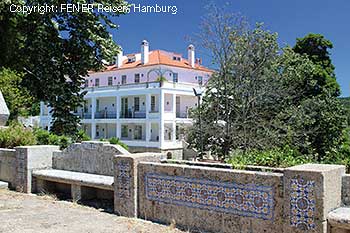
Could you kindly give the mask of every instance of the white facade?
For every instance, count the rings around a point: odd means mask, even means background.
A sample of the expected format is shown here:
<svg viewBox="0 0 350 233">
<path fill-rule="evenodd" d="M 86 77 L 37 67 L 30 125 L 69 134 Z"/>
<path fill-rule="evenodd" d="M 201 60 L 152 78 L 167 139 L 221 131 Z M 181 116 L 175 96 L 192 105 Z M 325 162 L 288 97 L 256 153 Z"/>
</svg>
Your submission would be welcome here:
<svg viewBox="0 0 350 233">
<path fill-rule="evenodd" d="M 210 77 L 211 72 L 203 69 L 199 69 L 174 66 L 171 64 L 152 64 L 152 56 L 145 59 L 147 63 L 140 66 L 123 69 L 123 66 L 118 66 L 114 69 L 109 71 L 94 73 L 90 74 L 87 78 L 85 89 L 88 91 L 84 98 L 85 102 L 84 106 L 74 111 L 81 119 L 82 128 L 94 139 L 117 137 L 119 138 L 130 147 L 141 147 L 158 148 L 163 150 L 170 149 L 176 149 L 182 147 L 181 139 L 182 133 L 180 129 L 187 126 L 193 122 L 189 117 L 189 111 L 197 106 L 197 97 L 194 96 L 193 88 L 199 88 L 203 90 L 202 79 L 206 82 Z M 48 107 L 42 103 L 41 105 L 40 122 L 41 127 L 49 129 L 51 120 Z M 157 72 L 149 71 L 154 69 L 167 71 L 162 74 L 168 81 L 160 82 L 155 80 L 160 76 Z M 201 76 L 201 83 L 197 83 L 198 76 Z M 178 77 L 173 80 L 174 74 Z"/>
</svg>

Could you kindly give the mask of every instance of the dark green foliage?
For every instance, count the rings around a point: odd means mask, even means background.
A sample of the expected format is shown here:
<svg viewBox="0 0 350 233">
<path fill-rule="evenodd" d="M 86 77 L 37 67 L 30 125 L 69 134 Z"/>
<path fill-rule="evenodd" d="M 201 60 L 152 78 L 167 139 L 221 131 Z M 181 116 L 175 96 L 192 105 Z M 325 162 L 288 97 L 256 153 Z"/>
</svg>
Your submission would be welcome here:
<svg viewBox="0 0 350 233">
<path fill-rule="evenodd" d="M 86 133 L 84 130 L 79 130 L 75 136 L 74 139 L 74 141 L 79 142 L 86 141 L 90 141 L 91 139 Z"/>
<path fill-rule="evenodd" d="M 23 83 L 37 99 L 48 102 L 53 110 L 52 114 L 53 120 L 52 131 L 59 135 L 69 135 L 73 136 L 77 133 L 79 120 L 77 116 L 72 114 L 72 110 L 81 105 L 85 93 L 80 90 L 83 83 L 83 77 L 87 75 L 89 70 L 98 70 L 102 68 L 104 60 L 110 60 L 118 52 L 118 47 L 113 40 L 107 29 L 117 27 L 111 22 L 112 18 L 119 15 L 119 13 L 106 13 L 95 10 L 91 12 L 74 12 L 60 11 L 41 14 L 34 12 L 30 14 L 9 13 L 9 7 L 14 1 L 0 3 L 0 17 L 1 41 L 5 42 L 0 44 L 0 65 L 25 73 Z M 127 5 L 123 0 L 82 1 L 74 0 L 69 3 L 98 3 L 115 7 Z M 58 5 L 63 2 L 56 0 L 50 1 L 44 0 L 30 0 L 23 2 L 18 0 L 18 4 L 35 5 L 43 5 L 47 3 L 51 5 Z"/>
<path fill-rule="evenodd" d="M 39 104 L 37 100 L 33 97 L 30 94 L 26 87 L 22 85 L 22 81 L 23 75 L 15 71 L 8 69 L 4 68 L 0 68 L 0 89 L 3 95 L 10 112 L 10 120 L 18 119 L 16 117 L 20 116 L 39 115 Z"/>
<path fill-rule="evenodd" d="M 332 96 L 336 97 L 340 95 L 340 88 L 336 80 L 335 74 L 334 72 L 335 68 L 331 61 L 330 54 L 329 50 L 333 48 L 332 42 L 326 39 L 323 35 L 317 34 L 309 34 L 302 38 L 297 38 L 297 42 L 293 49 L 296 52 L 300 54 L 306 54 L 310 60 L 314 63 L 315 67 L 313 71 L 312 78 L 315 82 L 311 88 L 308 87 L 309 83 L 305 83 L 306 87 L 304 87 L 309 89 L 307 94 L 311 96 L 315 96 L 321 94 L 328 94 Z"/>
<path fill-rule="evenodd" d="M 227 162 L 232 164 L 236 168 L 243 168 L 247 165 L 263 166 L 276 167 L 288 167 L 306 163 L 311 162 L 313 158 L 309 158 L 309 157 L 302 154 L 296 149 L 291 148 L 288 146 L 280 148 L 275 148 L 267 150 L 253 150 L 245 153 L 242 151 L 233 151 L 231 155 L 232 156 Z"/>
<path fill-rule="evenodd" d="M 227 159 L 232 151 L 240 150 L 245 155 L 262 153 L 263 157 L 286 145 L 315 162 L 322 162 L 333 156 L 335 151 L 339 151 L 344 143 L 344 130 L 347 125 L 342 106 L 337 98 L 337 84 L 335 79 L 334 70 L 327 49 L 332 47 L 329 41 L 323 41 L 322 37 L 317 36 L 323 43 L 319 50 L 300 52 L 305 41 L 300 39 L 297 51 L 301 54 L 288 47 L 280 48 L 277 42 L 277 35 L 266 31 L 259 25 L 251 29 L 244 20 L 234 20 L 238 25 L 230 24 L 233 20 L 225 20 L 231 16 L 223 17 L 218 14 L 205 26 L 204 46 L 211 51 L 219 67 L 208 83 L 206 91 L 201 106 L 201 111 L 197 110 L 193 111 L 195 122 L 189 133 L 189 141 L 196 149 L 200 148 L 200 136 L 202 136 L 206 150 L 210 151 L 221 160 Z M 314 74 L 320 74 L 321 69 L 326 75 L 322 83 Z M 199 112 L 202 112 L 202 132 L 199 131 Z"/>
<path fill-rule="evenodd" d="M 120 145 L 121 146 L 125 149 L 126 149 L 127 151 L 128 147 L 125 143 L 121 142 L 119 138 L 115 137 L 113 137 L 109 139 L 110 144 Z"/>
<path fill-rule="evenodd" d="M 0 128 L 0 148 L 13 148 L 17 146 L 34 145 L 38 144 L 37 143 L 36 137 L 34 135 L 32 130 L 30 129 L 26 129 L 22 126 L 17 124 L 11 124 L 9 127 L 5 128 Z"/>
<path fill-rule="evenodd" d="M 56 135 L 45 130 L 39 129 L 35 129 L 34 132 L 34 134 L 37 140 L 37 144 L 40 145 L 56 145 L 60 146 L 60 149 L 63 149 L 68 147 L 74 141 L 69 137 Z"/>
</svg>

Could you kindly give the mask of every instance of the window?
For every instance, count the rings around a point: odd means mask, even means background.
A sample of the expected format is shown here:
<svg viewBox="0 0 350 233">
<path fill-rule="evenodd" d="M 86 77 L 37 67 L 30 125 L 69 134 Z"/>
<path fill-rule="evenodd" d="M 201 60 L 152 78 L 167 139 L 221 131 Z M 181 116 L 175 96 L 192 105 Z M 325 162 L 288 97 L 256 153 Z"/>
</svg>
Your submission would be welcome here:
<svg viewBox="0 0 350 233">
<path fill-rule="evenodd" d="M 174 83 L 178 83 L 178 73 L 173 73 L 173 81 Z"/>
<path fill-rule="evenodd" d="M 128 63 L 131 63 L 136 61 L 136 57 L 135 56 L 131 56 L 129 57 L 128 58 Z"/>
<path fill-rule="evenodd" d="M 151 96 L 151 111 L 154 112 L 155 112 L 155 96 Z"/>
<path fill-rule="evenodd" d="M 181 57 L 177 56 L 173 56 L 173 60 L 176 61 L 181 61 Z"/>
<path fill-rule="evenodd" d="M 85 80 L 84 87 L 87 88 L 88 86 L 88 80 Z"/>
<path fill-rule="evenodd" d="M 138 97 L 134 97 L 134 110 L 136 111 L 140 111 L 140 98 Z"/>
<path fill-rule="evenodd" d="M 95 81 L 95 86 L 98 87 L 99 85 L 99 80 L 100 82 L 99 78 L 96 78 Z"/>
<path fill-rule="evenodd" d="M 126 84 L 127 80 L 127 76 L 126 75 L 122 75 L 122 85 L 125 84 Z"/>
<path fill-rule="evenodd" d="M 108 77 L 108 86 L 112 86 L 113 84 L 113 77 Z"/>
<path fill-rule="evenodd" d="M 140 83 L 140 74 L 135 74 L 135 77 L 134 82 L 136 83 Z"/>
<path fill-rule="evenodd" d="M 197 78 L 198 80 L 198 84 L 201 85 L 203 84 L 203 77 L 202 76 L 198 76 Z"/>
<path fill-rule="evenodd" d="M 126 138 L 128 137 L 128 126 L 126 125 L 122 125 L 121 133 L 121 137 Z"/>
<path fill-rule="evenodd" d="M 142 138 L 142 127 L 141 125 L 137 125 L 135 126 L 134 135 L 134 139 L 137 140 L 141 140 Z"/>
</svg>

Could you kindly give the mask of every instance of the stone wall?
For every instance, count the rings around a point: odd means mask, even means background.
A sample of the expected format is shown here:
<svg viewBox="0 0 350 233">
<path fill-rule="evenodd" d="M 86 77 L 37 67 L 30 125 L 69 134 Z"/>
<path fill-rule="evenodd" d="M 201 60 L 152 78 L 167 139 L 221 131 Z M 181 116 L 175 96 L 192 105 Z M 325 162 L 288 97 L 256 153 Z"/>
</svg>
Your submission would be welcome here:
<svg viewBox="0 0 350 233">
<path fill-rule="evenodd" d="M 262 232 L 277 233 L 318 232 L 327 233 L 327 214 L 341 205 L 341 183 L 345 170 L 344 166 L 308 164 L 284 169 L 278 169 L 273 172 L 263 172 L 254 167 L 255 171 L 235 170 L 228 168 L 215 168 L 193 163 L 180 164 L 140 162 L 138 166 L 138 217 L 145 219 L 165 223 L 175 222 L 179 227 L 196 231 L 209 232 L 251 232 L 258 233 Z"/>
<path fill-rule="evenodd" d="M 123 154 L 126 155 L 131 154 L 126 150 L 118 145 L 113 145 L 106 142 L 94 142 L 90 141 L 88 142 L 76 143 L 71 145 L 67 148 L 61 152 L 59 151 L 54 153 L 53 158 L 53 168 L 55 169 L 72 171 L 95 174 L 112 176 L 114 175 L 113 160 L 114 156 Z"/>
<path fill-rule="evenodd" d="M 0 148 L 0 181 L 4 181 L 9 183 L 10 187 L 14 188 L 15 187 L 16 173 L 16 151 L 13 149 L 8 149 Z"/>
</svg>

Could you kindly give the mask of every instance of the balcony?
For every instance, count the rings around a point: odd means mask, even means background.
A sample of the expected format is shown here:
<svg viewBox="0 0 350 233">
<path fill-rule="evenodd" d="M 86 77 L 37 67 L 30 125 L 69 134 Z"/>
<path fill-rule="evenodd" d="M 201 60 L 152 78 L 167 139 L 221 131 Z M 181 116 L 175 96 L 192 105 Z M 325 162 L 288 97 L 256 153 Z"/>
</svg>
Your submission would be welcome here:
<svg viewBox="0 0 350 233">
<path fill-rule="evenodd" d="M 125 118 L 123 119 L 127 118 L 136 119 L 141 119 L 146 118 L 146 112 L 141 112 L 138 111 L 134 112 L 121 112 L 120 117 L 121 118 Z"/>
<path fill-rule="evenodd" d="M 75 115 L 82 119 L 91 119 L 92 118 L 92 114 L 90 113 L 84 113 L 80 112 L 78 113 L 74 113 L 74 115 Z"/>
<path fill-rule="evenodd" d="M 96 112 L 95 115 L 95 119 L 116 119 L 117 117 L 117 116 L 116 112 L 112 111 L 99 111 L 101 112 Z"/>
<path fill-rule="evenodd" d="M 191 115 L 187 112 L 176 112 L 176 118 L 190 118 L 190 116 L 188 115 Z"/>
</svg>

